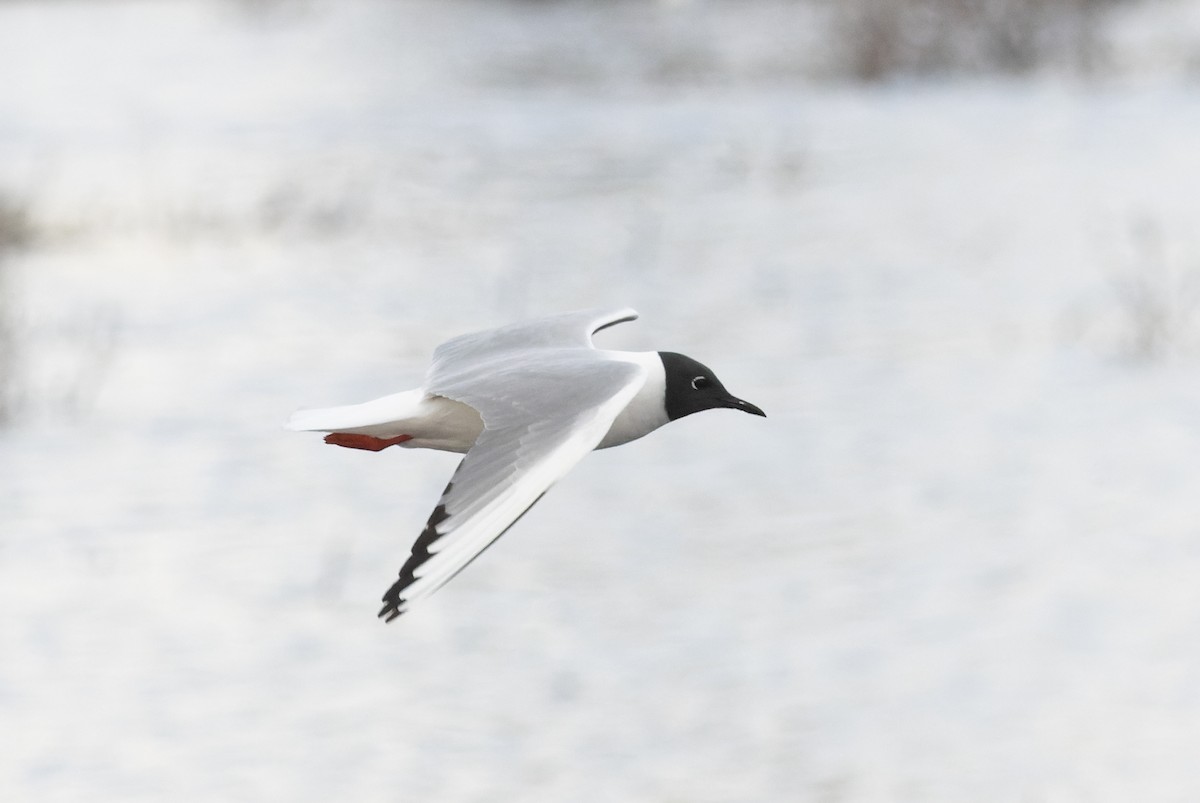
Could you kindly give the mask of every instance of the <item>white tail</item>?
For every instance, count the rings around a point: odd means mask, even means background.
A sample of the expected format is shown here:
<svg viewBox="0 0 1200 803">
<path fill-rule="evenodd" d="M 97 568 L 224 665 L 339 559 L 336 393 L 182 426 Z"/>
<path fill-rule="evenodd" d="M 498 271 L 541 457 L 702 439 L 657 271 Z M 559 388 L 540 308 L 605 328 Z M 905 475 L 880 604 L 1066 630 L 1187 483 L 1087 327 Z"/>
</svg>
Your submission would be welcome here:
<svg viewBox="0 0 1200 803">
<path fill-rule="evenodd" d="M 297 431 L 352 432 L 387 437 L 405 433 L 398 425 L 419 415 L 418 406 L 425 394 L 420 390 L 412 390 L 356 405 L 296 411 L 285 424 L 286 429 Z"/>
<path fill-rule="evenodd" d="M 421 388 L 385 397 L 357 405 L 299 411 L 293 414 L 285 424 L 285 428 L 296 431 L 312 431 L 370 435 L 377 438 L 386 439 L 408 434 L 412 439 L 400 445 L 406 448 L 424 448 L 466 453 L 484 427 L 478 412 L 467 405 L 438 396 L 427 395 Z"/>
</svg>

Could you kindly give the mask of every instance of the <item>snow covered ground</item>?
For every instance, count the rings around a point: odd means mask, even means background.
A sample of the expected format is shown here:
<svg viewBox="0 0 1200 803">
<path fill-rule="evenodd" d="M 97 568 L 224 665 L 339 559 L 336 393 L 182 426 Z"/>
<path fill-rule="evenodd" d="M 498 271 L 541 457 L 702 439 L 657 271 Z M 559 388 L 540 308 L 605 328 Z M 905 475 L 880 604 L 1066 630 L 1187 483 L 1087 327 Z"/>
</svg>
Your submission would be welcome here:
<svg viewBox="0 0 1200 803">
<path fill-rule="evenodd" d="M 1186 801 L 1200 796 L 1200 415 L 1197 210 L 1200 128 L 1192 5 L 1163 3 L 1122 11 L 1116 74 L 1096 83 L 1043 74 L 1024 81 L 906 82 L 869 88 L 805 80 L 791 65 L 766 78 L 754 57 L 812 41 L 803 8 L 756 2 L 740 18 L 708 5 L 356 2 L 302 3 L 0 3 L 0 195 L 26 205 L 37 239 L 0 257 L 20 414 L 0 435 L 0 793 L 2 801 L 894 801 Z M 431 349 L 450 335 L 531 315 L 607 303 L 635 305 L 644 318 L 601 336 L 613 347 L 682 350 L 706 362 L 769 419 L 710 412 L 586 460 L 485 557 L 410 616 L 384 627 L 373 614 L 455 463 L 454 455 L 340 451 L 278 427 L 293 408 L 357 401 L 418 384 Z M 717 64 L 694 46 L 723 31 Z"/>
</svg>

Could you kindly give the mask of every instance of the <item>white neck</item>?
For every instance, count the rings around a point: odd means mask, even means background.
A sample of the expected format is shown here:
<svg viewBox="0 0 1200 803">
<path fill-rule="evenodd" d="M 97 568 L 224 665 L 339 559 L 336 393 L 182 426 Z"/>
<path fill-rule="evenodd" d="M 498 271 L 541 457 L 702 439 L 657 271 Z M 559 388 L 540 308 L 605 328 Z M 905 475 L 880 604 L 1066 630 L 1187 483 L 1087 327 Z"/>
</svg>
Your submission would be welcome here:
<svg viewBox="0 0 1200 803">
<path fill-rule="evenodd" d="M 596 448 L 605 448 L 623 444 L 641 437 L 669 422 L 665 406 L 666 378 L 663 364 L 658 352 L 637 352 L 607 351 L 604 356 L 638 364 L 646 368 L 646 376 L 642 386 L 630 402 L 614 421 L 608 433 Z"/>
</svg>

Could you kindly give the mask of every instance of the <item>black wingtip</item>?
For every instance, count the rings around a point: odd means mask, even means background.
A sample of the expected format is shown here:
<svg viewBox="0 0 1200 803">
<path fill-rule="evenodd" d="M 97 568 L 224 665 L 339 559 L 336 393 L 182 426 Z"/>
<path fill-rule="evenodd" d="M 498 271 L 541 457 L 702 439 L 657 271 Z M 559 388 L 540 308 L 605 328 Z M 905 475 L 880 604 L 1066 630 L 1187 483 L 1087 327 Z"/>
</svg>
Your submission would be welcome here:
<svg viewBox="0 0 1200 803">
<path fill-rule="evenodd" d="M 401 584 L 397 583 L 383 596 L 382 600 L 384 604 L 377 616 L 384 619 L 385 623 L 390 623 L 400 616 L 405 612 L 402 607 L 405 603 L 404 599 L 400 597 L 399 590 L 395 587 Z"/>
<path fill-rule="evenodd" d="M 398 603 L 388 601 L 378 613 L 378 617 L 384 619 L 385 623 L 389 623 L 400 617 L 403 612 L 400 608 Z"/>
<path fill-rule="evenodd" d="M 403 608 L 407 601 L 402 595 L 405 589 L 415 581 L 414 571 L 430 557 L 429 546 L 443 535 L 437 531 L 437 525 L 444 521 L 449 517 L 444 504 L 439 504 L 432 513 L 424 530 L 413 546 L 412 553 L 400 571 L 398 578 L 382 597 L 384 604 L 377 616 L 389 624 L 405 612 Z M 443 496 L 449 493 L 453 482 L 446 486 Z"/>
</svg>

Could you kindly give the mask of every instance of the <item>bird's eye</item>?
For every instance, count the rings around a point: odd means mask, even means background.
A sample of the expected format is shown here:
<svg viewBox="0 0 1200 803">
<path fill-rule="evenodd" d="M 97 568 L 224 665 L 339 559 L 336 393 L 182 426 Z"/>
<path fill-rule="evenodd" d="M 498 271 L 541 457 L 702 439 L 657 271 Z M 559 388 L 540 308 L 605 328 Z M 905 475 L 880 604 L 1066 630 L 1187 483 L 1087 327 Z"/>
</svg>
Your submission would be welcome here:
<svg viewBox="0 0 1200 803">
<path fill-rule="evenodd" d="M 691 382 L 692 389 L 701 390 L 710 386 L 712 381 L 706 376 L 696 376 Z"/>
</svg>

